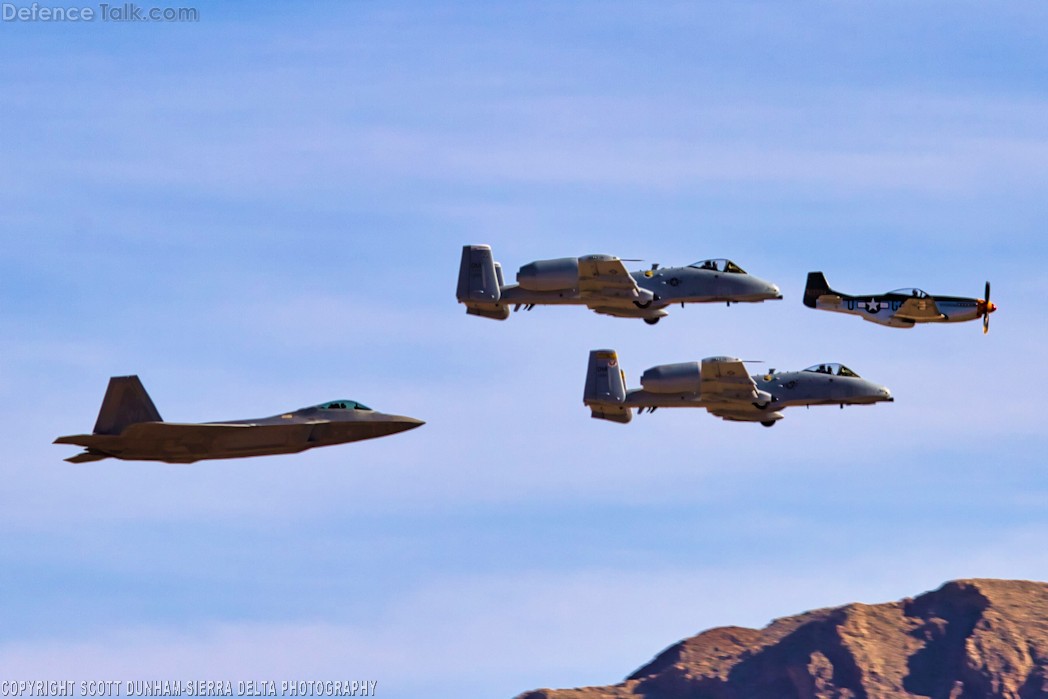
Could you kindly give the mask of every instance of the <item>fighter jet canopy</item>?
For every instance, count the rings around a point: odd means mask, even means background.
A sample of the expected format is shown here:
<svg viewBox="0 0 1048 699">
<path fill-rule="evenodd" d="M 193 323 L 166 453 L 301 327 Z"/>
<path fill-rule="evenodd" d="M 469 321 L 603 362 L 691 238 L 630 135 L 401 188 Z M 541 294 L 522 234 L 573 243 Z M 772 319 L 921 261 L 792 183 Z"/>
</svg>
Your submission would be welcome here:
<svg viewBox="0 0 1048 699">
<path fill-rule="evenodd" d="M 372 409 L 358 402 L 346 399 L 341 399 L 339 400 L 333 401 L 315 406 L 317 408 L 321 410 L 370 410 Z"/>
<path fill-rule="evenodd" d="M 692 268 L 730 273 L 745 274 L 744 270 L 736 264 L 730 260 L 722 258 L 710 259 L 694 263 L 688 266 Z"/>
<path fill-rule="evenodd" d="M 836 363 L 823 363 L 825 364 L 814 365 L 803 370 L 809 372 L 826 374 L 838 376 L 859 378 L 858 374 L 842 364 Z"/>
</svg>

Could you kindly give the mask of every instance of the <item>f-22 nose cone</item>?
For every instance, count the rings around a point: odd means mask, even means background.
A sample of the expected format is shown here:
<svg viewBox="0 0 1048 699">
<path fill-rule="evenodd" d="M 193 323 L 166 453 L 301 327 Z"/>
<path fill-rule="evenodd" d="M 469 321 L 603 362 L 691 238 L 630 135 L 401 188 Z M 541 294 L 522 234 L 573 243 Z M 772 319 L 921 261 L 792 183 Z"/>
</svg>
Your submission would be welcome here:
<svg viewBox="0 0 1048 699">
<path fill-rule="evenodd" d="M 404 416 L 390 416 L 389 424 L 390 434 L 393 434 L 410 430 L 426 424 L 425 421 L 410 417 Z"/>
</svg>

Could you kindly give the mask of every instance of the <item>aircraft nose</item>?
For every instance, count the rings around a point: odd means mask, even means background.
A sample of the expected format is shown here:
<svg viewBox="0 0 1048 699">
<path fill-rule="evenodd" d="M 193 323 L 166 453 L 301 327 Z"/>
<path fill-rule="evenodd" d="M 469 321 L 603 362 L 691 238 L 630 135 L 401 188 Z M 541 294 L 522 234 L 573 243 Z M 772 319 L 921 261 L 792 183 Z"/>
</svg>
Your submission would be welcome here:
<svg viewBox="0 0 1048 699">
<path fill-rule="evenodd" d="M 891 391 L 886 387 L 880 387 L 879 392 L 882 400 L 889 402 L 894 402 L 894 398 L 891 394 Z"/>
<path fill-rule="evenodd" d="M 775 284 L 769 284 L 769 293 L 773 295 L 777 300 L 781 300 L 783 297 L 780 288 Z"/>
<path fill-rule="evenodd" d="M 978 299 L 977 304 L 977 310 L 980 315 L 992 313 L 998 309 L 997 305 L 995 303 L 987 301 L 983 299 Z"/>
<path fill-rule="evenodd" d="M 424 421 L 411 417 L 395 415 L 390 415 L 388 420 L 392 433 L 397 433 L 413 429 L 425 425 Z"/>
</svg>

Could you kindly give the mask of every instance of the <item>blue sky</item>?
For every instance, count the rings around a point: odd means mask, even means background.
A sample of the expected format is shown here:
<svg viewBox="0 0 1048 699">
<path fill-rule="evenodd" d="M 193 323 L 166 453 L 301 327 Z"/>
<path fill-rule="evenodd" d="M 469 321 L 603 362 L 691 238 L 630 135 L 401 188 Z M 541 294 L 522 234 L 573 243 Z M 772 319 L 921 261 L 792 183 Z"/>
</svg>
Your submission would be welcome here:
<svg viewBox="0 0 1048 699">
<path fill-rule="evenodd" d="M 718 624 L 755 625 L 814 606 L 896 599 L 959 577 L 1047 578 L 1044 412 L 1036 377 L 1046 361 L 1048 179 L 1048 11 L 1042 3 L 618 3 L 494 4 L 482 3 L 203 4 L 194 24 L 0 24 L 0 434 L 7 449 L 0 463 L 0 667 L 22 676 L 60 678 L 376 679 L 383 697 L 511 696 L 530 687 L 613 683 L 676 639 Z M 460 246 L 489 242 L 509 274 L 533 259 L 603 252 L 670 265 L 723 256 L 784 288 L 783 302 L 676 309 L 656 328 L 573 309 L 538 309 L 501 323 L 466 316 L 453 299 Z M 165 419 L 192 421 L 265 415 L 342 396 L 428 421 L 424 428 L 391 438 L 290 456 L 180 466 L 114 462 L 70 466 L 53 437 L 91 429 L 109 375 L 139 373 Z M 613 346 L 632 381 L 651 365 L 729 353 L 784 370 L 837 360 L 894 390 L 894 405 L 789 411 L 775 429 L 725 423 L 697 411 L 661 411 L 624 426 L 591 420 L 580 399 L 588 350 Z M 987 278 L 1000 308 L 985 338 L 975 323 L 897 331 L 801 306 L 805 272 L 821 268 L 835 287 L 865 293 L 917 285 L 933 293 L 979 295 Z"/>
</svg>

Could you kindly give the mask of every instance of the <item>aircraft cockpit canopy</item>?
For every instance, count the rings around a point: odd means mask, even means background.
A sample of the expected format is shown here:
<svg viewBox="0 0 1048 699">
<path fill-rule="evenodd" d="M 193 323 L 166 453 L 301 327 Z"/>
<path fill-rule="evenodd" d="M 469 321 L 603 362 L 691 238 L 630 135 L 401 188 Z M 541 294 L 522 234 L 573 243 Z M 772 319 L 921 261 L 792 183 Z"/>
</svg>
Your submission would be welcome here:
<svg viewBox="0 0 1048 699">
<path fill-rule="evenodd" d="M 720 258 L 718 259 L 710 259 L 693 263 L 688 267 L 699 269 L 723 272 L 728 273 L 745 274 L 744 270 L 732 261 L 727 259 Z"/>
<path fill-rule="evenodd" d="M 837 376 L 859 378 L 859 375 L 844 365 L 837 363 L 823 363 L 825 364 L 814 365 L 804 370 L 808 372 L 819 373 Z"/>
<path fill-rule="evenodd" d="M 901 288 L 889 292 L 889 294 L 898 295 L 921 299 L 926 298 L 930 295 L 920 289 L 916 288 Z"/>
<path fill-rule="evenodd" d="M 343 399 L 322 404 L 317 406 L 320 410 L 370 410 L 372 409 L 355 401 Z"/>
</svg>

